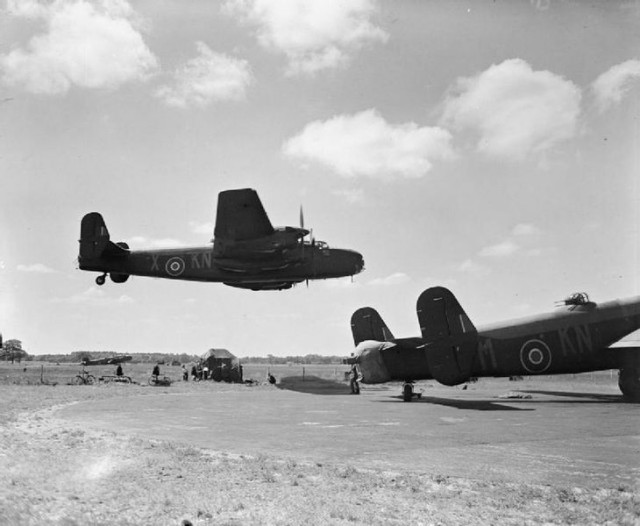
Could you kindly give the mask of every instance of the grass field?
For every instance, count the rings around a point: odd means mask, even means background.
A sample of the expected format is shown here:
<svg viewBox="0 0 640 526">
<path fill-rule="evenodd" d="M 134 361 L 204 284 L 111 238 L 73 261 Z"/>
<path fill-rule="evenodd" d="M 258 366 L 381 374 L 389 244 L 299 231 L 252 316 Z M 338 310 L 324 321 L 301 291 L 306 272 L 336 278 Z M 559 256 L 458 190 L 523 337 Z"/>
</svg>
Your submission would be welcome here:
<svg viewBox="0 0 640 526">
<path fill-rule="evenodd" d="M 195 525 L 287 524 L 453 524 L 640 524 L 640 488 L 595 489 L 504 483 L 449 477 L 436 473 L 407 473 L 367 469 L 355 463 L 296 462 L 271 456 L 250 457 L 194 448 L 185 444 L 142 439 L 103 431 L 91 431 L 54 418 L 52 408 L 81 401 L 111 398 L 125 405 L 130 396 L 161 396 L 165 393 L 209 392 L 249 389 L 242 385 L 176 381 L 171 387 L 151 387 L 145 384 L 151 366 L 125 364 L 125 369 L 140 385 L 104 383 L 92 386 L 67 385 L 80 367 L 49 364 L 41 369 L 33 363 L 0 365 L 0 525 L 180 525 L 185 518 Z M 268 368 L 280 381 L 303 382 L 301 366 L 245 366 L 245 377 L 263 381 Z M 305 366 L 305 383 L 340 380 L 346 368 L 331 366 Z M 609 373 L 578 377 L 577 384 L 588 382 L 616 383 Z M 179 381 L 181 367 L 163 367 L 161 372 Z M 112 374 L 116 367 L 94 367 L 96 376 Z M 256 385 L 250 389 L 272 390 L 270 385 Z M 47 384 L 40 384 L 41 375 Z"/>
<path fill-rule="evenodd" d="M 82 372 L 83 366 L 78 364 L 38 362 L 31 361 L 19 363 L 0 362 L 0 384 L 15 384 L 30 385 L 51 384 L 63 385 L 74 384 L 75 377 Z M 278 378 L 293 376 L 313 376 L 325 379 L 336 380 L 342 380 L 350 367 L 343 365 L 274 365 L 243 363 L 244 379 L 260 382 L 265 381 L 269 372 Z M 146 384 L 153 368 L 153 364 L 143 364 L 127 362 L 122 364 L 124 375 L 130 377 L 134 383 Z M 84 367 L 86 372 L 94 376 L 97 380 L 102 377 L 106 381 L 115 375 L 116 365 L 102 365 Z M 182 381 L 182 370 L 181 366 L 160 365 L 161 375 L 167 375 L 173 382 Z M 188 364 L 186 368 L 190 371 L 192 364 Z"/>
</svg>

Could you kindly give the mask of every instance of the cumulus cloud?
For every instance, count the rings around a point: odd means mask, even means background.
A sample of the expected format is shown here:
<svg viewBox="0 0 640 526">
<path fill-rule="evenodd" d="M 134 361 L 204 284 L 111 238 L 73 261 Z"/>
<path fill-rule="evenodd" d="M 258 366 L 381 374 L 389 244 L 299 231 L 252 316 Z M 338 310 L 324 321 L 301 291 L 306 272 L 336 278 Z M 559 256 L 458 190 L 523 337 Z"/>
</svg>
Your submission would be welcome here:
<svg viewBox="0 0 640 526">
<path fill-rule="evenodd" d="M 363 204 L 365 201 L 364 193 L 363 189 L 359 188 L 351 189 L 334 190 L 332 193 L 338 197 L 344 199 L 347 203 L 352 204 Z"/>
<path fill-rule="evenodd" d="M 613 105 L 620 103 L 623 97 L 632 86 L 633 82 L 637 82 L 640 77 L 640 60 L 635 59 L 626 61 L 620 64 L 613 66 L 609 70 L 602 74 L 592 83 L 591 87 L 597 106 L 600 111 L 604 111 Z"/>
<path fill-rule="evenodd" d="M 479 135 L 477 150 L 487 156 L 521 161 L 530 154 L 547 150 L 558 143 L 575 135 L 580 112 L 581 90 L 573 83 L 549 71 L 534 71 L 528 63 L 520 59 L 510 59 L 489 68 L 475 77 L 460 78 L 445 102 L 441 124 L 459 130 L 469 130 Z"/>
<path fill-rule="evenodd" d="M 520 223 L 514 227 L 512 232 L 514 236 L 529 236 L 534 235 L 540 233 L 540 229 L 534 225 L 526 223 Z"/>
<path fill-rule="evenodd" d="M 40 263 L 35 263 L 37 264 L 25 265 L 21 264 L 17 266 L 17 270 L 21 272 L 36 273 L 45 274 L 56 273 L 55 270 L 45 265 Z"/>
<path fill-rule="evenodd" d="M 157 66 L 157 60 L 144 42 L 135 13 L 125 0 L 104 0 L 93 2 L 82 0 L 55 0 L 49 3 L 36 2 L 29 0 L 11 0 L 6 11 L 12 16 L 44 20 L 46 32 L 34 36 L 24 48 L 18 47 L 0 56 L 0 69 L 3 83 L 10 86 L 23 86 L 27 91 L 43 94 L 63 94 L 73 86 L 84 88 L 114 88 L 128 82 L 145 79 Z"/>
<path fill-rule="evenodd" d="M 52 303 L 88 304 L 97 306 L 102 305 L 106 306 L 116 304 L 120 305 L 134 303 L 134 299 L 127 295 L 121 295 L 117 297 L 111 296 L 104 290 L 94 286 L 82 292 L 66 298 L 55 298 L 51 299 Z"/>
<path fill-rule="evenodd" d="M 231 57 L 224 54 L 215 52 L 202 42 L 197 42 L 198 56 L 190 60 L 174 74 L 174 80 L 173 85 L 163 85 L 154 93 L 168 105 L 183 108 L 191 106 L 202 107 L 216 101 L 241 100 L 245 98 L 246 88 L 254 79 L 247 61 Z"/>
<path fill-rule="evenodd" d="M 212 236 L 214 231 L 215 226 L 214 223 L 210 222 L 201 223 L 193 221 L 190 221 L 189 224 L 190 229 L 193 233 L 198 234 L 208 235 Z"/>
<path fill-rule="evenodd" d="M 484 266 L 479 264 L 472 259 L 468 259 L 461 263 L 458 267 L 458 271 L 474 275 L 479 276 L 485 275 L 489 273 L 489 269 Z"/>
<path fill-rule="evenodd" d="M 446 130 L 435 127 L 420 127 L 413 122 L 396 125 L 389 124 L 376 110 L 370 109 L 354 115 L 338 115 L 326 121 L 315 121 L 306 125 L 302 132 L 285 142 L 282 152 L 289 157 L 319 162 L 329 167 L 340 175 L 347 177 L 363 176 L 381 179 L 391 179 L 395 177 L 416 178 L 423 176 L 432 168 L 432 162 L 436 160 L 445 160 L 453 158 L 454 154 L 451 144 L 451 134 Z"/>
<path fill-rule="evenodd" d="M 388 34 L 370 21 L 377 12 L 377 4 L 371 0 L 285 0 L 226 0 L 223 10 L 243 23 L 256 28 L 256 35 L 261 46 L 285 54 L 288 60 L 288 74 L 313 74 L 319 71 L 347 65 L 354 54 L 367 45 L 378 42 L 386 42 Z"/>
<path fill-rule="evenodd" d="M 520 250 L 520 246 L 511 240 L 505 240 L 505 241 L 494 245 L 488 246 L 482 249 L 478 254 L 479 256 L 484 257 L 504 257 L 509 256 Z"/>
<path fill-rule="evenodd" d="M 129 238 L 127 242 L 133 248 L 179 248 L 185 246 L 183 242 L 170 238 L 164 238 L 154 239 L 141 236 L 134 236 Z"/>
<path fill-rule="evenodd" d="M 541 231 L 537 226 L 529 223 L 519 223 L 514 226 L 510 235 L 502 242 L 487 246 L 478 251 L 477 255 L 487 261 L 487 258 L 493 260 L 508 258 L 517 254 L 524 254 L 531 257 L 538 256 L 543 252 L 538 248 L 525 248 L 536 240 Z M 479 275 L 487 274 L 490 270 L 483 265 L 478 263 L 472 259 L 468 259 L 458 266 L 458 271 Z"/>
</svg>

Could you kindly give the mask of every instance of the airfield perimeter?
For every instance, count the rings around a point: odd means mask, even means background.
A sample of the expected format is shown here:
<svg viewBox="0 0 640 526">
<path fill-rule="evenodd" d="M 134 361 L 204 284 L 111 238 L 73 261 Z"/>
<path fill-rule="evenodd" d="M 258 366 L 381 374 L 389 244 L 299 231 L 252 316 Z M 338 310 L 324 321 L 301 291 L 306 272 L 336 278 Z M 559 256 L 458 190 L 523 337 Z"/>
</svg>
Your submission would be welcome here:
<svg viewBox="0 0 640 526">
<path fill-rule="evenodd" d="M 577 375 L 577 379 L 483 380 L 465 390 L 419 383 L 423 398 L 407 404 L 399 399 L 399 386 L 365 387 L 361 396 L 351 396 L 345 383 L 319 378 L 283 377 L 278 386 L 176 383 L 168 388 L 133 386 L 92 386 L 62 387 L 85 393 L 91 400 L 65 395 L 61 401 L 72 401 L 31 418 L 22 414 L 15 422 L 21 432 L 52 435 L 57 439 L 74 437 L 84 458 L 88 449 L 93 449 L 93 459 L 84 461 L 96 471 L 85 485 L 71 489 L 79 509 L 58 517 L 110 521 L 93 509 L 124 509 L 136 524 L 179 524 L 178 517 L 189 518 L 195 524 L 239 524 L 247 522 L 280 524 L 319 523 L 402 523 L 407 520 L 417 524 L 492 523 L 534 524 L 545 523 L 637 524 L 640 519 L 640 418 L 637 405 L 622 402 L 613 380 L 588 381 L 589 375 Z M 5 490 L 0 490 L 0 511 L 12 512 L 0 518 L 28 517 L 37 510 L 33 524 L 57 522 L 36 507 L 23 514 Z M 20 474 L 20 461 L 3 456 L 0 465 L 11 487 L 28 485 L 29 474 Z M 166 521 L 135 512 L 140 506 L 136 490 L 157 514 L 165 508 Z M 137 466 L 128 483 L 118 480 L 126 466 Z M 213 461 L 209 477 L 197 477 L 193 471 L 195 458 L 198 473 Z M 498 398 L 512 391 L 531 398 Z M 82 495 L 94 482 L 104 489 Z M 110 477 L 118 481 L 121 493 L 107 483 Z M 63 490 L 49 501 L 69 498 Z"/>
</svg>

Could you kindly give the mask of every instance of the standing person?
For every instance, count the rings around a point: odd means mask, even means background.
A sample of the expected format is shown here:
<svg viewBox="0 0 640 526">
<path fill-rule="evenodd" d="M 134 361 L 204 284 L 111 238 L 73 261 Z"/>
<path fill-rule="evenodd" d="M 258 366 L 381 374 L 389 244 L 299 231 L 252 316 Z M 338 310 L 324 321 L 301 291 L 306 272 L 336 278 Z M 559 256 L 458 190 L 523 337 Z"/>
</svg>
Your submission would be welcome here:
<svg viewBox="0 0 640 526">
<path fill-rule="evenodd" d="M 358 371 L 356 365 L 357 364 L 353 364 L 350 371 L 350 380 L 351 394 L 360 394 L 360 390 L 358 380 Z"/>
<path fill-rule="evenodd" d="M 123 375 L 123 370 L 121 364 L 118 364 L 117 368 L 116 369 L 116 376 L 118 377 L 122 377 Z"/>
<path fill-rule="evenodd" d="M 195 381 L 197 381 L 197 369 L 195 364 L 194 364 L 191 369 L 192 380 Z"/>
<path fill-rule="evenodd" d="M 183 381 L 188 381 L 188 378 L 189 374 L 184 364 L 182 366 L 182 373 Z"/>
</svg>

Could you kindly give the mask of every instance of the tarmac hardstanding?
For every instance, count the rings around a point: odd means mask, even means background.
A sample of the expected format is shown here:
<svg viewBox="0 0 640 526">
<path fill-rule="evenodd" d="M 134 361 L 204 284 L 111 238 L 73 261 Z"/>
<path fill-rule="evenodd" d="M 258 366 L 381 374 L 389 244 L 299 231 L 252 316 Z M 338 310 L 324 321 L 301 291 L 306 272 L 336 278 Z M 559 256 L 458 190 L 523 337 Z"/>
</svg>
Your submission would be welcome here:
<svg viewBox="0 0 640 526">
<path fill-rule="evenodd" d="M 423 397 L 405 404 L 399 399 L 400 386 L 363 389 L 360 396 L 348 395 L 348 385 L 329 386 L 315 385 L 310 378 L 306 384 L 283 382 L 279 387 L 218 386 L 190 392 L 173 394 L 170 389 L 149 395 L 130 397 L 125 405 L 113 399 L 84 402 L 60 409 L 56 415 L 83 425 L 154 439 L 176 441 L 217 451 L 248 455 L 270 454 L 298 461 L 348 463 L 359 467 L 397 471 L 415 471 L 478 479 L 602 488 L 615 488 L 622 484 L 636 484 L 640 479 L 640 414 L 638 405 L 627 403 L 609 386 L 590 386 L 586 389 L 563 390 L 560 383 L 518 383 L 518 395 L 532 398 L 497 398 L 517 386 L 505 381 L 494 380 L 465 390 L 423 384 Z"/>
</svg>

